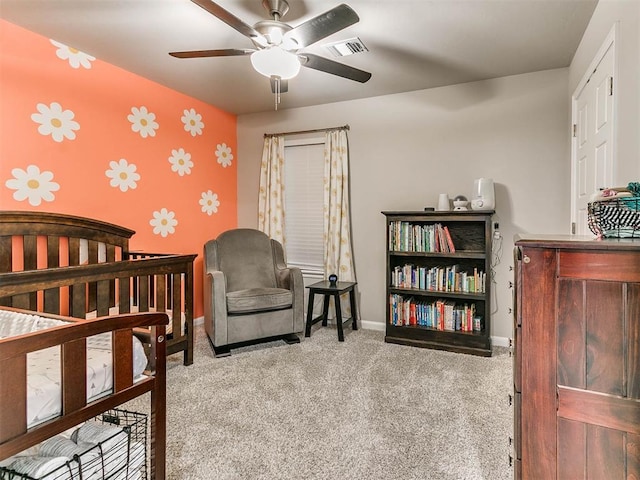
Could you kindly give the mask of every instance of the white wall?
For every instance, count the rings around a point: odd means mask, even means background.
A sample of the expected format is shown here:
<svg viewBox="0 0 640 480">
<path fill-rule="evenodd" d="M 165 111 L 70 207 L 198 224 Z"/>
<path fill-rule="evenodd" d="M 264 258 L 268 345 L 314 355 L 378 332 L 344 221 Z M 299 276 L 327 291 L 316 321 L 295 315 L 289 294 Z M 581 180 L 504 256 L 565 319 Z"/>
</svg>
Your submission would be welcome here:
<svg viewBox="0 0 640 480">
<path fill-rule="evenodd" d="M 512 292 L 507 284 L 514 277 L 511 271 L 514 234 L 526 232 L 545 233 L 567 233 L 570 219 L 569 115 L 567 89 L 568 69 L 553 70 L 387 96 L 260 114 L 238 116 L 238 225 L 245 227 L 257 227 L 257 197 L 263 134 L 276 132 L 350 125 L 351 181 L 354 252 L 361 299 L 361 316 L 364 321 L 384 323 L 386 307 L 385 282 L 385 220 L 381 210 L 417 210 L 436 205 L 438 193 L 471 195 L 474 178 L 492 177 L 496 184 L 496 217 L 504 239 L 501 260 L 496 269 L 496 312 L 493 317 L 492 336 L 507 337 L 512 336 Z"/>
<path fill-rule="evenodd" d="M 594 12 L 569 68 L 569 98 L 570 98 L 602 44 L 614 25 L 617 24 L 618 35 L 615 42 L 616 58 L 618 69 L 614 81 L 617 96 L 615 118 L 617 131 L 614 154 L 617 162 L 617 169 L 614 175 L 615 186 L 625 186 L 632 181 L 640 181 L 640 0 L 600 0 Z"/>
</svg>

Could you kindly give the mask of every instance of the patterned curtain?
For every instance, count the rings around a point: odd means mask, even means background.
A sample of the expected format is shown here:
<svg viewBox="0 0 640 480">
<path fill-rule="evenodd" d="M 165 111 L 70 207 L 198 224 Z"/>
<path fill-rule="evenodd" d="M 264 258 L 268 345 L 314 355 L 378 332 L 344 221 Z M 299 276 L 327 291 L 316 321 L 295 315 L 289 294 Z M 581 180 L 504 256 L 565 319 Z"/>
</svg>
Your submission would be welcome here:
<svg viewBox="0 0 640 480">
<path fill-rule="evenodd" d="M 284 136 L 266 136 L 264 142 L 261 166 L 258 210 L 258 229 L 284 245 L 284 228 L 285 224 L 284 199 Z"/>
<path fill-rule="evenodd" d="M 350 212 L 349 201 L 349 157 L 347 133 L 344 129 L 327 131 L 326 135 L 324 156 L 325 170 L 324 176 L 325 192 L 324 196 L 325 204 L 324 208 L 325 264 L 325 278 L 332 273 L 337 274 L 339 281 L 356 281 L 352 252 Z"/>
</svg>

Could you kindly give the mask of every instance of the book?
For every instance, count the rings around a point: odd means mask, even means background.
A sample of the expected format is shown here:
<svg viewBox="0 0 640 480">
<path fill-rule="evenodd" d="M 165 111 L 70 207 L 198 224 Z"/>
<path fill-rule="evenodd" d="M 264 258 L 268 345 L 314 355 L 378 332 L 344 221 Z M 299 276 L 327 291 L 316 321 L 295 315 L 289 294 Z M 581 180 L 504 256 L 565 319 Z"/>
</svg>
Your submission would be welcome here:
<svg viewBox="0 0 640 480">
<path fill-rule="evenodd" d="M 455 253 L 455 249 L 449 230 L 447 226 L 444 226 L 443 228 L 449 250 L 449 252 L 454 253 Z"/>
</svg>

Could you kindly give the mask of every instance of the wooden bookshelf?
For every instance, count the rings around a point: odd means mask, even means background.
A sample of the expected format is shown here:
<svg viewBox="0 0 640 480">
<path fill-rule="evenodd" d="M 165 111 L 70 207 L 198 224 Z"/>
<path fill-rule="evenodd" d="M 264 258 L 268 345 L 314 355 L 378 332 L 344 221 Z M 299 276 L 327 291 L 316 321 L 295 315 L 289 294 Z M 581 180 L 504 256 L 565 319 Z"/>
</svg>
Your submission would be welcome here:
<svg viewBox="0 0 640 480">
<path fill-rule="evenodd" d="M 382 211 L 386 218 L 386 342 L 485 356 L 491 356 L 491 239 L 491 221 L 494 211 L 430 212 L 414 211 Z"/>
</svg>

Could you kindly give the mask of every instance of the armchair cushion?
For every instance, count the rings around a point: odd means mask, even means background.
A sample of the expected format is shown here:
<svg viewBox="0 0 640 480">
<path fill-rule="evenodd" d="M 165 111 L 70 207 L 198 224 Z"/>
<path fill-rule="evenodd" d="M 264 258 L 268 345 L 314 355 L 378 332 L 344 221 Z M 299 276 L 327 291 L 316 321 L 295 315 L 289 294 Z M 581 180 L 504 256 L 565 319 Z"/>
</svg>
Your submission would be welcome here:
<svg viewBox="0 0 640 480">
<path fill-rule="evenodd" d="M 238 313 L 244 313 L 266 311 L 291 307 L 293 300 L 293 293 L 289 290 L 278 288 L 251 288 L 227 293 L 227 311 L 229 314 Z"/>
</svg>

